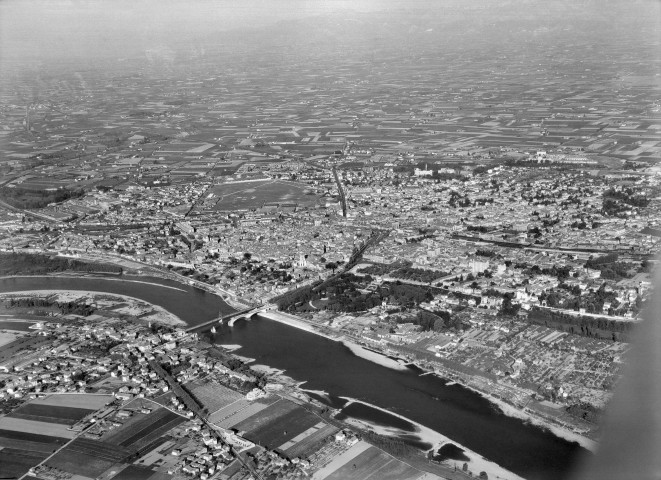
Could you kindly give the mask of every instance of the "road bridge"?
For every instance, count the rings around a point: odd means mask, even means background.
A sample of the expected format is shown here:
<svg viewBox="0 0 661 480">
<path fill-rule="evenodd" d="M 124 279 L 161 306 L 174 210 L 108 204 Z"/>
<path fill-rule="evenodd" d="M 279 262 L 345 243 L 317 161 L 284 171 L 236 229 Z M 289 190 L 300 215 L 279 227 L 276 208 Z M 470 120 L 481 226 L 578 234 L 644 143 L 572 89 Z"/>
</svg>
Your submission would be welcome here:
<svg viewBox="0 0 661 480">
<path fill-rule="evenodd" d="M 222 315 L 206 322 L 187 328 L 186 332 L 198 333 L 209 329 L 216 324 L 222 324 L 226 322 L 231 328 L 235 322 L 242 319 L 249 320 L 254 316 L 267 310 L 274 307 L 271 305 L 262 305 L 264 306 L 252 307 L 240 311 L 236 311 L 228 314 Z"/>
</svg>

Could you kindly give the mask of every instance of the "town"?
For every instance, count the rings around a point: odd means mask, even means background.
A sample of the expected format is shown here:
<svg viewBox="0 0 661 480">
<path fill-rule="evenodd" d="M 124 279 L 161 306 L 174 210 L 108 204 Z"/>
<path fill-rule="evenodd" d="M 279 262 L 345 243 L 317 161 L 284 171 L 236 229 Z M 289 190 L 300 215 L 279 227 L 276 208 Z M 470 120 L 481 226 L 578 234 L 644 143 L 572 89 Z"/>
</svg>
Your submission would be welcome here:
<svg viewBox="0 0 661 480">
<path fill-rule="evenodd" d="M 355 355 L 455 384 L 485 399 L 499 412 L 593 451 L 602 436 L 601 421 L 625 367 L 632 339 L 651 298 L 661 242 L 661 110 L 658 65 L 641 57 L 653 46 L 622 30 L 607 40 L 609 48 L 593 49 L 589 39 L 569 36 L 509 45 L 510 60 L 484 37 L 478 62 L 462 49 L 440 53 L 424 37 L 434 29 L 415 26 L 391 34 L 405 42 L 385 54 L 375 46 L 368 61 L 319 44 L 299 53 L 277 50 L 282 34 L 276 26 L 266 31 L 256 52 L 214 45 L 175 62 L 160 50 L 148 50 L 142 58 L 94 59 L 83 69 L 52 65 L 47 77 L 7 59 L 0 75 L 0 468 L 8 478 L 59 480 L 346 478 L 421 479 L 522 478 L 436 431 L 430 444 L 420 424 L 413 435 L 388 435 L 385 426 L 346 414 L 347 407 L 304 387 L 305 380 L 242 356 L 241 345 L 230 345 L 221 338 L 243 322 L 278 322 L 348 346 Z M 316 39 L 316 29 L 351 49 L 356 26 L 315 20 L 300 29 Z M 62 286 L 73 279 L 122 283 L 122 294 Z M 162 289 L 148 299 L 138 292 L 138 283 Z M 384 399 L 381 413 L 407 416 Z M 216 300 L 197 308 L 204 293 Z M 360 26 L 369 17 L 356 14 L 351 20 Z M 590 50 L 577 61 L 570 52 Z M 464 453 L 446 457 L 452 446 Z M 551 35 L 537 30 L 525 36 Z"/>
</svg>

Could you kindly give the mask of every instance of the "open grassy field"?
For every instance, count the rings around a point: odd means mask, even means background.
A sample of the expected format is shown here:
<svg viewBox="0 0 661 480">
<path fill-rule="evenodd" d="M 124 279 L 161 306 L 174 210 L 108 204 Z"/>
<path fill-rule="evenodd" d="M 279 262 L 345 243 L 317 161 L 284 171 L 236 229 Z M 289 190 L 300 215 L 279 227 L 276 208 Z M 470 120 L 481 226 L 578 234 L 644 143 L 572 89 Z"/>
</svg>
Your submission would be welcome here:
<svg viewBox="0 0 661 480">
<path fill-rule="evenodd" d="M 214 194 L 218 199 L 215 206 L 215 210 L 226 211 L 260 208 L 265 204 L 288 204 L 309 205 L 318 202 L 318 196 L 306 185 L 280 180 L 267 180 L 251 182 L 220 184 L 211 188 L 208 192 Z"/>
<path fill-rule="evenodd" d="M 71 439 L 76 436 L 76 432 L 67 429 L 66 425 L 57 424 L 23 419 L 9 417 L 5 416 L 6 417 L 0 417 L 0 429 L 7 430 L 11 430 L 20 432 L 33 433 L 50 436 Z"/>
<path fill-rule="evenodd" d="M 93 410 L 97 410 L 109 403 L 113 401 L 113 397 L 110 395 L 84 394 L 53 394 L 41 399 L 37 399 L 30 402 L 31 404 L 40 405 L 60 406 L 65 407 Z"/>
</svg>

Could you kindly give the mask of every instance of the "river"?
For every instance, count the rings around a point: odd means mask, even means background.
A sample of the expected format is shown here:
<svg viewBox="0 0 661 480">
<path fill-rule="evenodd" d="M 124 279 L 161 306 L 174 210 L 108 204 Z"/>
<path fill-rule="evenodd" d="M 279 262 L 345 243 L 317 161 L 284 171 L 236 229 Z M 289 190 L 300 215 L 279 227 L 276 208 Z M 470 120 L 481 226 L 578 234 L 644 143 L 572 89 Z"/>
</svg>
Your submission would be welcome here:
<svg viewBox="0 0 661 480">
<path fill-rule="evenodd" d="M 255 359 L 257 363 L 285 370 L 286 374 L 299 381 L 305 381 L 304 388 L 327 392 L 329 396 L 319 398 L 337 407 L 346 404 L 342 397 L 355 399 L 389 410 L 442 434 L 519 475 L 530 480 L 554 480 L 566 478 L 578 459 L 586 451 L 576 444 L 557 437 L 551 433 L 517 419 L 506 416 L 480 395 L 456 384 L 447 385 L 446 381 L 433 375 L 420 375 L 420 370 L 414 367 L 391 369 L 356 356 L 344 344 L 270 320 L 258 317 L 248 322 L 240 321 L 232 327 L 222 326 L 214 337 L 215 343 L 242 346 L 236 353 Z M 47 289 L 93 290 L 133 296 L 161 306 L 193 326 L 232 310 L 221 298 L 195 288 L 173 282 L 140 277 L 106 278 L 19 277 L 0 279 L 0 292 Z M 402 428 L 402 420 L 370 408 L 352 406 L 344 414 Z"/>
<path fill-rule="evenodd" d="M 234 311 L 222 298 L 191 286 L 165 279 L 149 277 L 125 276 L 118 277 L 114 276 L 42 276 L 28 277 L 0 277 L 0 293 L 5 292 L 28 290 L 49 290 L 54 289 L 104 292 L 131 296 L 162 307 L 191 325 L 199 324 L 217 317 L 220 313 L 225 315 Z"/>
</svg>

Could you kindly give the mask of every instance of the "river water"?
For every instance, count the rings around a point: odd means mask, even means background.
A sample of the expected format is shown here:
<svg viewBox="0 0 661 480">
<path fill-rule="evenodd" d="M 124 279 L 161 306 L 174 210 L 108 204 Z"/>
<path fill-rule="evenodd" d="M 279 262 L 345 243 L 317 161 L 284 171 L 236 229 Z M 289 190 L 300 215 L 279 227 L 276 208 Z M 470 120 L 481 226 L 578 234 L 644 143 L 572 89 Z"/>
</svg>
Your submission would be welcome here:
<svg viewBox="0 0 661 480">
<path fill-rule="evenodd" d="M 542 429 L 502 414 L 487 400 L 475 393 L 456 384 L 446 385 L 446 381 L 433 375 L 420 375 L 420 370 L 412 366 L 399 370 L 385 367 L 357 356 L 341 343 L 258 316 L 249 322 L 239 321 L 232 327 L 222 326 L 214 337 L 215 343 L 242 346 L 236 353 L 255 359 L 257 363 L 285 370 L 286 374 L 299 381 L 305 381 L 304 388 L 327 392 L 329 396 L 319 398 L 337 407 L 346 404 L 342 397 L 355 399 L 389 410 L 440 433 L 525 478 L 533 480 L 565 479 L 585 450 Z M 62 289 L 100 291 L 132 296 L 161 306 L 193 326 L 232 310 L 220 298 L 195 288 L 174 282 L 141 277 L 107 278 L 18 277 L 0 280 L 0 292 L 47 289 Z M 379 411 L 350 404 L 345 413 L 378 423 L 402 428 L 402 420 Z"/>
<path fill-rule="evenodd" d="M 162 307 L 177 316 L 191 325 L 199 324 L 217 317 L 219 313 L 226 314 L 235 311 L 219 297 L 194 287 L 165 279 L 147 277 L 117 276 L 102 277 L 98 276 L 73 277 L 63 276 L 36 276 L 26 277 L 0 278 L 0 292 L 4 292 L 28 290 L 49 290 L 53 289 L 68 290 L 96 291 L 131 296 Z"/>
</svg>

